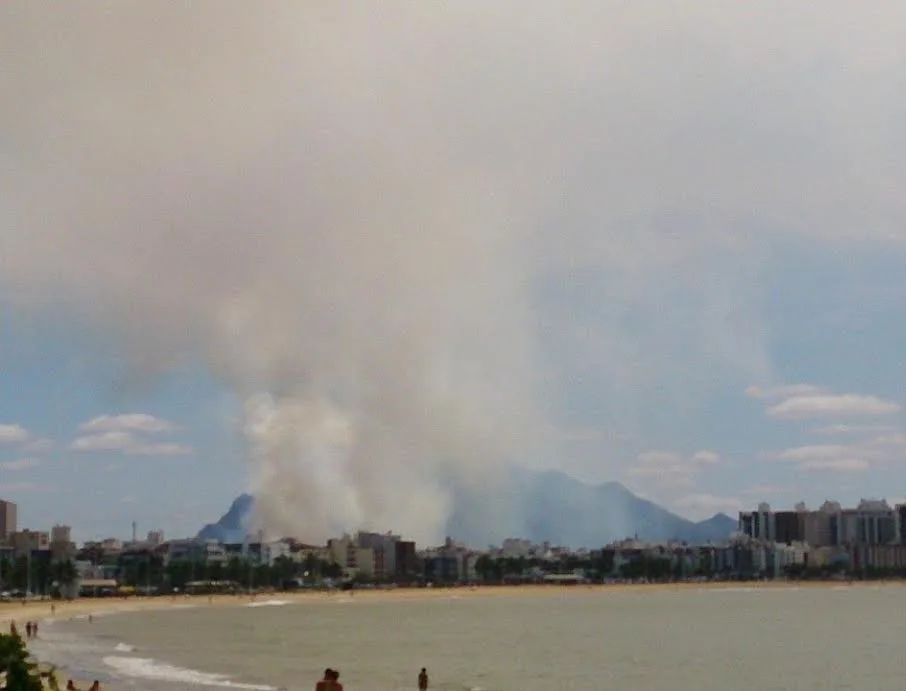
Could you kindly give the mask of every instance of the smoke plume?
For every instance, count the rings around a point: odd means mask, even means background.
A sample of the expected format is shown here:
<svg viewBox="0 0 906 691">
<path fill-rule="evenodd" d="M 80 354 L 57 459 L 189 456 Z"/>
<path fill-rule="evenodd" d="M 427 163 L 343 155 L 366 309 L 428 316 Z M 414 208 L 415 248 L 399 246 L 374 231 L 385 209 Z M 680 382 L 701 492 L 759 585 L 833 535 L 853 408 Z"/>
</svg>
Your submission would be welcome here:
<svg viewBox="0 0 906 691">
<path fill-rule="evenodd" d="M 247 401 L 244 422 L 261 522 L 270 530 L 312 538 L 359 527 L 402 530 L 425 540 L 441 537 L 449 501 L 442 479 L 473 480 L 513 453 L 532 416 L 530 329 L 524 292 L 528 268 L 508 201 L 460 151 L 457 137 L 432 104 L 431 87 L 396 61 L 419 59 L 368 38 L 369 21 L 389 21 L 380 15 L 355 19 L 339 11 L 223 3 L 201 11 L 133 3 L 29 9 L 19 6 L 19 34 L 5 29 L 3 39 L 36 56 L 16 86 L 15 111 L 2 116 L 7 134 L 4 195 L 3 278 L 7 296 L 44 307 L 58 306 L 122 337 L 134 364 L 151 372 L 199 355 Z M 388 25 L 388 37 L 408 33 Z"/>
<path fill-rule="evenodd" d="M 138 371 L 151 374 L 199 358 L 246 401 L 244 427 L 262 522 L 270 529 L 316 539 L 340 528 L 394 528 L 423 539 L 439 538 L 449 504 L 449 482 L 487 486 L 486 477 L 509 460 L 536 455 L 563 419 L 546 408 L 582 408 L 561 391 L 562 382 L 598 392 L 572 438 L 583 439 L 583 425 L 643 438 L 651 413 L 645 391 L 660 391 L 673 416 L 699 409 L 717 383 L 773 380 L 761 305 L 760 263 L 778 238 L 796 234 L 817 241 L 869 233 L 896 235 L 899 197 L 889 194 L 891 174 L 875 155 L 899 136 L 900 93 L 887 86 L 903 64 L 902 17 L 882 17 L 840 1 L 790 9 L 788 3 L 602 3 L 564 8 L 552 2 L 347 3 L 80 1 L 27 1 L 0 6 L 0 94 L 0 299 L 54 316 L 62 311 L 110 337 Z M 601 443 L 592 462 L 605 471 L 608 447 Z M 539 361 L 539 330 L 548 357 Z"/>
</svg>

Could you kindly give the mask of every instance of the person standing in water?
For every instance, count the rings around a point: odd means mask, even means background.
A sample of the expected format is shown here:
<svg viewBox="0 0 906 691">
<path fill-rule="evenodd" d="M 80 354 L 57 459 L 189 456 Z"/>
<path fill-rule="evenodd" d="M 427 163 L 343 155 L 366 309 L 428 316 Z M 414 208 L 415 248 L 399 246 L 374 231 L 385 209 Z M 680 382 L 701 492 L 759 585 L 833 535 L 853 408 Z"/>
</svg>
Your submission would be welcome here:
<svg viewBox="0 0 906 691">
<path fill-rule="evenodd" d="M 420 672 L 418 676 L 418 687 L 419 691 L 427 691 L 429 682 L 427 673 L 425 668 L 423 667 Z"/>
<path fill-rule="evenodd" d="M 325 669 L 323 678 L 316 683 L 315 691 L 329 691 L 332 687 L 332 674 L 333 670 L 330 668 Z"/>
</svg>

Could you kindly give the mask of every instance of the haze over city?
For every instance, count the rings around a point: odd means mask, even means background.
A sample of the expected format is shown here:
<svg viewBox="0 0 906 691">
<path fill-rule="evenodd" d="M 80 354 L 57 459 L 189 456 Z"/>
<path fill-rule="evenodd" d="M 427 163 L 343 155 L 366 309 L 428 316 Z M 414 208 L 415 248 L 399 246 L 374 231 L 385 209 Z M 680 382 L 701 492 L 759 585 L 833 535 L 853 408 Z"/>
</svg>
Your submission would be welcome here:
<svg viewBox="0 0 906 691">
<path fill-rule="evenodd" d="M 182 536 L 217 518 L 241 491 L 255 492 L 263 520 L 275 532 L 320 539 L 348 528 L 393 529 L 423 541 L 442 537 L 453 482 L 486 497 L 492 519 L 496 488 L 510 465 L 559 469 L 587 483 L 615 480 L 689 519 L 770 502 L 774 506 L 906 495 L 905 360 L 906 228 L 901 190 L 906 166 L 905 7 L 846 3 L 631 3 L 565 11 L 552 3 L 503 2 L 356 7 L 227 1 L 186 5 L 131 2 L 7 3 L 0 5 L 0 42 L 6 49 L 0 87 L 0 497 L 18 503 L 20 525 L 72 524 L 77 539 L 128 534 L 132 523 Z"/>
</svg>

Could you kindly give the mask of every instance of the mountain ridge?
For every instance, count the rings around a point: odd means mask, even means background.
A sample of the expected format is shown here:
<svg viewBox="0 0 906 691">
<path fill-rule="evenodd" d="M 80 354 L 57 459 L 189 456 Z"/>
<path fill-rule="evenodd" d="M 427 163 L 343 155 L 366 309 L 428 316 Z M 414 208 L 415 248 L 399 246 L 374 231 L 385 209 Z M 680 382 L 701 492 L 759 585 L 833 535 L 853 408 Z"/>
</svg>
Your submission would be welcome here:
<svg viewBox="0 0 906 691">
<path fill-rule="evenodd" d="M 722 512 L 698 522 L 684 518 L 655 503 L 637 496 L 622 484 L 613 481 L 590 485 L 557 470 L 535 472 L 520 470 L 512 472 L 507 485 L 493 493 L 477 493 L 461 487 L 453 487 L 453 511 L 447 523 L 447 535 L 476 548 L 498 543 L 508 537 L 522 537 L 535 542 L 549 542 L 574 548 L 597 547 L 622 539 L 636 537 L 643 540 L 659 542 L 673 540 L 694 544 L 725 540 L 736 528 L 737 522 Z M 217 522 L 204 525 L 197 537 L 236 544 L 244 541 L 254 509 L 254 496 L 241 493 Z"/>
</svg>

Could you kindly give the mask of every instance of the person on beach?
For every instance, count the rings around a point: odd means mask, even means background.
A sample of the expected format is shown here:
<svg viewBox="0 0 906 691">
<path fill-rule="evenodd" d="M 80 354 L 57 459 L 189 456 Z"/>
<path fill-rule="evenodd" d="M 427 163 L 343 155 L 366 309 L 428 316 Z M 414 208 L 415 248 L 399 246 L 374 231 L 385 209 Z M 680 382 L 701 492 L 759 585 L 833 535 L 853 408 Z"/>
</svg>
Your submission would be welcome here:
<svg viewBox="0 0 906 691">
<path fill-rule="evenodd" d="M 330 668 L 325 669 L 323 678 L 316 683 L 315 691 L 327 691 L 331 688 L 330 686 L 332 678 L 332 674 L 333 670 Z"/>
<path fill-rule="evenodd" d="M 94 680 L 92 684 L 89 689 L 89 691 L 100 691 L 100 684 L 98 680 Z"/>
<path fill-rule="evenodd" d="M 418 687 L 419 691 L 426 691 L 428 688 L 428 684 L 429 682 L 427 673 L 425 668 L 423 667 L 420 672 L 418 676 Z"/>
<path fill-rule="evenodd" d="M 339 681 L 339 672 L 336 670 L 331 670 L 331 679 L 330 686 L 327 688 L 331 691 L 343 691 L 343 685 Z"/>
<path fill-rule="evenodd" d="M 66 687 L 66 691 L 79 691 L 75 685 L 72 679 L 68 679 Z"/>
<path fill-rule="evenodd" d="M 38 622 L 33 622 L 32 625 L 32 637 L 37 639 L 38 635 Z"/>
<path fill-rule="evenodd" d="M 32 637 L 32 624 L 29 620 L 26 624 L 26 637 L 29 641 Z"/>
</svg>

